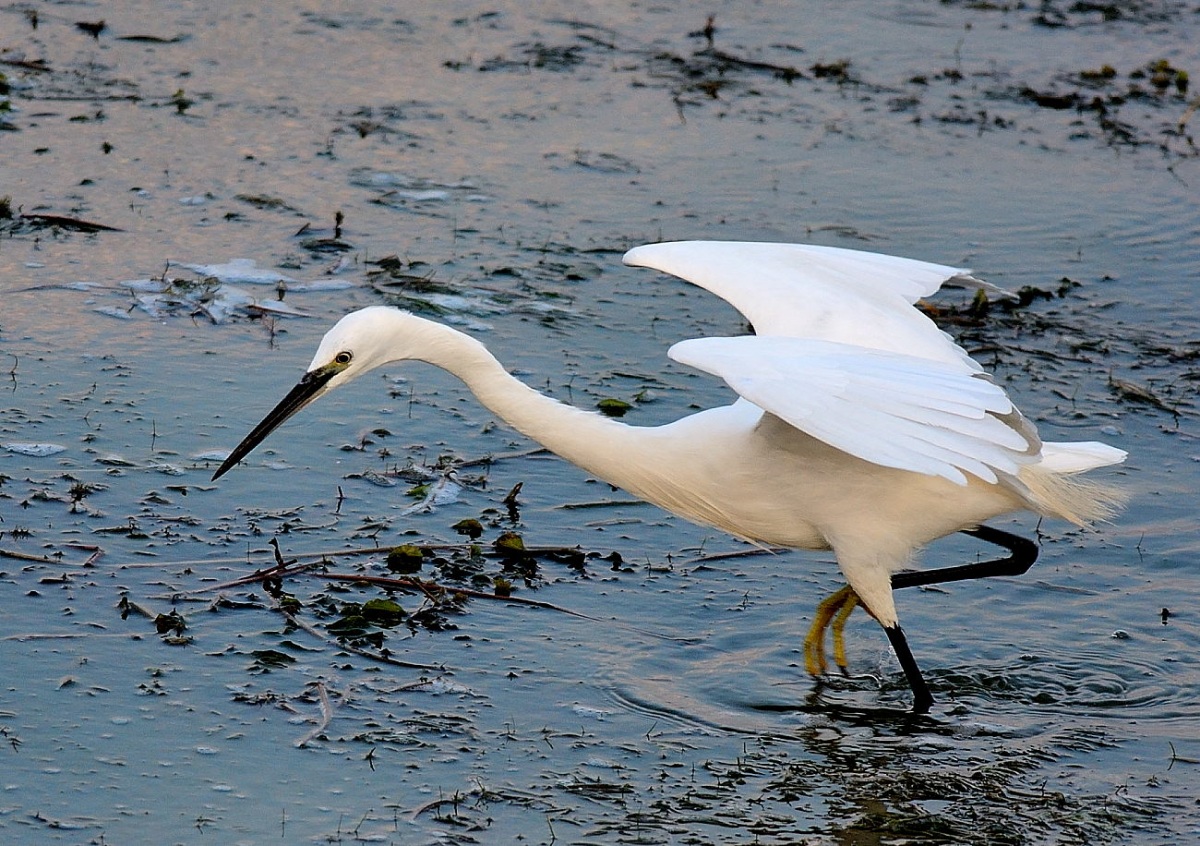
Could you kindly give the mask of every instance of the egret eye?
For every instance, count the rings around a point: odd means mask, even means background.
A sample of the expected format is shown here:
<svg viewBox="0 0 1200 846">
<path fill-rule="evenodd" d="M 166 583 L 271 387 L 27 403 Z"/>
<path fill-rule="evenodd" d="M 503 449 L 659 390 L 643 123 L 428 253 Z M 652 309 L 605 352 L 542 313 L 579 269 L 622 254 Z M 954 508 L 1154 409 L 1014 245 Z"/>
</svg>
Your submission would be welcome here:
<svg viewBox="0 0 1200 846">
<path fill-rule="evenodd" d="M 351 361 L 353 357 L 352 353 L 348 351 L 342 351 L 335 356 L 334 363 L 340 365 L 348 365 Z"/>
</svg>

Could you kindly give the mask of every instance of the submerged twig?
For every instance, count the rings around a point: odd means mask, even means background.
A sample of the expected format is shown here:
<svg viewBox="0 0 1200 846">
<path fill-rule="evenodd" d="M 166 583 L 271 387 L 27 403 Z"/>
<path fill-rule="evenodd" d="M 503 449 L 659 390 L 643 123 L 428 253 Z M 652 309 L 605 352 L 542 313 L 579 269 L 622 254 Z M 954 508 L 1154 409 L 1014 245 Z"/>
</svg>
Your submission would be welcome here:
<svg viewBox="0 0 1200 846">
<path fill-rule="evenodd" d="M 324 578 L 347 582 L 367 584 L 394 589 L 420 592 L 431 598 L 436 598 L 430 591 L 460 595 L 468 598 L 506 602 L 553 611 L 593 622 L 616 625 L 658 639 L 684 643 L 696 642 L 696 638 L 670 636 L 612 619 L 603 619 L 545 601 L 510 595 L 483 592 L 461 587 L 448 587 L 435 582 L 415 579 L 388 577 L 359 574 L 345 574 L 325 573 Z"/>
<path fill-rule="evenodd" d="M 317 725 L 294 744 L 297 748 L 304 748 L 312 739 L 326 730 L 334 715 L 334 709 L 325 684 L 321 681 L 317 681 L 310 685 L 316 689 L 320 706 L 321 718 Z"/>
<path fill-rule="evenodd" d="M 61 565 L 65 562 L 58 559 L 47 556 L 21 552 L 13 550 L 0 549 L 0 557 L 23 561 Z"/>
<path fill-rule="evenodd" d="M 0 548 L 0 558 L 7 558 L 15 560 L 37 563 L 50 564 L 58 566 L 69 566 L 92 567 L 105 554 L 100 546 L 80 544 L 67 544 L 69 547 L 91 552 L 88 558 L 80 564 L 74 564 L 59 557 L 35 554 Z"/>
</svg>

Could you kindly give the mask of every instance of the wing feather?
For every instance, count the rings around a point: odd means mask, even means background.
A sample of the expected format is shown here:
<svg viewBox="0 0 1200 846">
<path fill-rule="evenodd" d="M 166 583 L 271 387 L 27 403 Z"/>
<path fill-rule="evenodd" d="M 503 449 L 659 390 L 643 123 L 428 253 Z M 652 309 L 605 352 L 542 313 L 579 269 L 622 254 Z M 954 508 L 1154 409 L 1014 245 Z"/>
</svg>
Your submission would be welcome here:
<svg viewBox="0 0 1200 846">
<path fill-rule="evenodd" d="M 684 241 L 647 245 L 631 249 L 624 257 L 625 264 L 653 268 L 676 276 L 719 295 L 740 311 L 751 323 L 758 335 L 811 338 L 886 350 L 963 365 L 977 372 L 982 369 L 926 316 L 912 306 L 920 297 L 931 295 L 948 281 L 982 285 L 964 269 L 876 253 L 823 246 L 752 242 Z"/>
<path fill-rule="evenodd" d="M 702 338 L 679 342 L 668 351 L 672 359 L 721 377 L 742 397 L 798 429 L 852 455 L 883 466 L 943 477 L 964 485 L 967 473 L 994 484 L 998 474 L 1015 475 L 1022 465 L 1036 460 L 1040 443 L 1001 388 L 983 376 L 953 364 L 827 341 L 782 337 L 743 336 L 730 338 Z"/>
</svg>

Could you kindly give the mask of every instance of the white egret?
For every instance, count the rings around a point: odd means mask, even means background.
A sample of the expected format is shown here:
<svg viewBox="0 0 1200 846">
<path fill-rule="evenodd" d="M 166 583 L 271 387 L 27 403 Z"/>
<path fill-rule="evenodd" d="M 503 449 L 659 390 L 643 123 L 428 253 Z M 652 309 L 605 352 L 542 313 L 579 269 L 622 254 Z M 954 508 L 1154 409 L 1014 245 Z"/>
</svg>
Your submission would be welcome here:
<svg viewBox="0 0 1200 846">
<path fill-rule="evenodd" d="M 845 615 L 858 600 L 885 629 L 914 694 L 913 711 L 926 712 L 933 700 L 900 627 L 892 588 L 1026 570 L 1037 555 L 1033 543 L 980 524 L 992 517 L 1024 510 L 1081 524 L 1109 516 L 1121 498 L 1112 488 L 1079 480 L 1079 472 L 1123 461 L 1126 452 L 1098 442 L 1042 443 L 1034 426 L 969 355 L 913 305 L 949 281 L 984 287 L 965 270 L 874 253 L 807 245 L 728 242 L 672 242 L 638 247 L 625 254 L 624 263 L 671 273 L 725 298 L 751 322 L 756 335 L 685 340 L 670 347 L 670 358 L 720 377 L 741 396 L 734 402 L 660 426 L 637 427 L 548 398 L 512 376 L 479 341 L 455 329 L 392 307 L 369 307 L 345 316 L 326 334 L 301 381 L 231 453 L 212 477 L 224 474 L 286 419 L 327 392 L 387 363 L 417 359 L 445 369 L 465 382 L 481 403 L 514 428 L 605 481 L 685 518 L 763 545 L 832 550 L 850 587 L 824 602 L 806 642 L 810 672 L 822 671 L 824 630 L 835 617 L 835 645 Z M 904 572 L 921 546 L 960 530 L 1012 549 L 1011 559 L 924 572 Z"/>
</svg>

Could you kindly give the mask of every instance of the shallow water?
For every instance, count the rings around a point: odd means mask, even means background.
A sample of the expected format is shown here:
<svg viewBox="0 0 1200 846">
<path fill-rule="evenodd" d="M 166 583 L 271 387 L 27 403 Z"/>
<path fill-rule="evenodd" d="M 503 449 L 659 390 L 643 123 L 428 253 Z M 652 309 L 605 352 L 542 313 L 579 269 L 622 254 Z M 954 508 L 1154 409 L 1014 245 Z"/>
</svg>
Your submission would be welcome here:
<svg viewBox="0 0 1200 846">
<path fill-rule="evenodd" d="M 119 227 L 95 233 L 7 224 L 0 245 L 0 385 L 6 388 L 0 443 L 65 446 L 44 458 L 0 451 L 0 549 L 36 558 L 0 558 L 0 832 L 45 842 L 470 842 L 1175 843 L 1200 829 L 1200 655 L 1195 368 L 1200 232 L 1190 98 L 1137 72 L 1160 60 L 1197 76 L 1197 16 L 1177 3 L 1116 4 L 1114 21 L 1059 5 L 1006 11 L 932 2 L 757 5 L 716 10 L 715 52 L 706 49 L 703 14 L 637 3 L 442 5 L 420 12 L 389 3 L 277 4 L 251 10 L 126 3 L 0 9 L 12 107 L 3 136 L 4 187 L 15 208 Z M 851 673 L 815 693 L 797 646 L 816 602 L 840 582 L 828 554 L 747 555 L 742 544 L 630 500 L 494 423 L 457 382 L 428 367 L 391 368 L 310 408 L 216 485 L 209 453 L 230 449 L 294 382 L 334 318 L 366 303 L 401 302 L 468 327 L 528 382 L 586 407 L 607 396 L 635 402 L 630 423 L 662 423 L 727 393 L 664 358 L 674 340 L 742 327 L 730 307 L 682 283 L 618 264 L 625 248 L 658 238 L 797 240 L 873 249 L 965 266 L 1001 286 L 1063 293 L 1007 316 L 947 327 L 997 373 L 1048 439 L 1105 439 L 1132 453 L 1116 477 L 1134 496 L 1118 521 L 1084 532 L 1022 518 L 998 524 L 1040 538 L 1043 555 L 1028 576 L 898 595 L 906 629 L 939 703 L 927 721 L 904 715 L 909 693 L 877 626 L 861 614 L 849 626 Z M 516 593 L 582 614 L 474 599 L 446 630 L 390 630 L 390 654 L 425 670 L 374 661 L 288 624 L 258 585 L 216 588 L 272 563 L 272 536 L 286 557 L 405 542 L 457 543 L 456 521 L 483 517 L 486 543 L 513 527 L 531 544 L 595 552 L 582 569 L 544 559 Z M 406 481 L 382 488 L 369 474 L 445 456 L 502 456 L 452 503 L 410 515 Z M 220 265 L 240 257 L 289 277 L 284 303 L 311 316 L 254 318 L 229 287 L 270 306 L 276 284 L 203 283 L 182 265 Z M 309 574 L 285 582 L 319 630 L 321 607 L 381 594 Z M 447 291 L 415 293 L 372 263 L 391 255 Z M 935 544 L 929 564 L 981 555 L 967 538 Z M 139 609 L 186 618 L 184 638 L 161 635 Z M 380 557 L 337 558 L 333 571 L 387 574 Z M 340 211 L 345 252 L 320 251 L 306 239 L 331 238 Z M 521 482 L 519 521 L 507 520 L 503 496 Z M 103 18 L 97 39 L 74 26 Z"/>
</svg>

